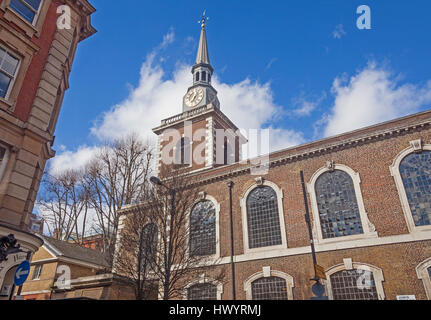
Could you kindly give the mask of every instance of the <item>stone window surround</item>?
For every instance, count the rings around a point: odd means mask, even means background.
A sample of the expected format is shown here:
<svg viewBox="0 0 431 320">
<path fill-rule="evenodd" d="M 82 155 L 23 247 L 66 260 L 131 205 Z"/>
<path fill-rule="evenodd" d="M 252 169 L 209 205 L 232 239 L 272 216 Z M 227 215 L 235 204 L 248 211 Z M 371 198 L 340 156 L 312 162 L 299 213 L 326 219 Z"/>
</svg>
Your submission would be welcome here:
<svg viewBox="0 0 431 320">
<path fill-rule="evenodd" d="M 0 165 L 0 183 L 2 179 L 5 171 L 6 169 L 10 154 L 10 149 L 7 145 L 0 143 L 0 148 L 1 148 L 5 149 L 5 153 Z"/>
<path fill-rule="evenodd" d="M 16 31 L 5 28 L 1 28 L 0 24 L 0 46 L 20 60 L 13 83 L 11 82 L 8 94 L 5 98 L 0 98 L 0 108 L 4 109 L 7 112 L 13 112 L 17 103 L 17 99 L 33 56 L 37 52 L 38 48 L 30 41 Z"/>
<path fill-rule="evenodd" d="M 240 204 L 242 215 L 243 242 L 244 254 L 250 254 L 270 251 L 275 250 L 283 249 L 287 248 L 287 240 L 283 204 L 283 190 L 274 183 L 270 181 L 266 180 L 262 178 L 257 178 L 254 183 L 250 185 L 240 198 Z M 276 193 L 279 215 L 279 220 L 282 243 L 281 245 L 266 247 L 250 249 L 249 246 L 248 223 L 247 218 L 247 200 L 250 193 L 257 188 L 263 186 L 271 187 Z"/>
<path fill-rule="evenodd" d="M 10 7 L 10 0 L 3 0 L 0 5 L 0 9 L 5 12 L 4 17 L 6 20 L 12 22 L 20 28 L 31 38 L 35 35 L 40 38 L 40 36 L 45 19 L 46 15 L 51 4 L 51 0 L 41 0 L 38 12 L 32 25 L 26 20 L 18 13 Z"/>
<path fill-rule="evenodd" d="M 321 244 L 338 242 L 353 241 L 366 238 L 377 238 L 378 234 L 375 229 L 375 226 L 369 221 L 367 212 L 366 212 L 361 190 L 361 181 L 359 173 L 347 166 L 342 164 L 331 163 L 331 166 L 326 166 L 321 168 L 316 172 L 315 172 L 307 186 L 308 192 L 310 196 L 313 218 L 313 235 L 316 244 Z M 332 170 L 339 170 L 348 174 L 352 179 L 358 204 L 358 206 L 364 234 L 346 236 L 327 239 L 324 239 L 322 233 L 320 218 L 317 202 L 315 184 L 321 175 Z"/>
<path fill-rule="evenodd" d="M 11 50 L 1 44 L 0 43 L 0 48 L 6 52 L 14 58 L 16 58 L 18 61 L 15 72 L 12 76 L 13 76 L 9 84 L 9 86 L 6 93 L 4 98 L 0 98 L 8 102 L 9 98 L 9 97 L 14 87 L 15 82 L 20 72 L 21 63 L 22 59 L 20 55 L 17 55 Z"/>
<path fill-rule="evenodd" d="M 422 280 L 426 293 L 427 299 L 431 301 L 431 279 L 428 270 L 431 266 L 431 258 L 429 258 L 419 264 L 416 268 L 416 272 L 418 277 L 418 279 Z"/>
<path fill-rule="evenodd" d="M 264 267 L 261 271 L 254 274 L 247 279 L 244 283 L 244 290 L 246 293 L 246 300 L 253 300 L 252 293 L 252 283 L 257 280 L 261 278 L 268 277 L 277 277 L 286 280 L 287 292 L 288 300 L 293 300 L 293 295 L 294 281 L 292 276 L 281 271 L 273 270 L 269 267 Z"/>
<path fill-rule="evenodd" d="M 202 256 L 202 259 L 205 260 L 212 261 L 210 260 L 217 261 L 220 257 L 220 204 L 213 196 L 209 195 L 202 191 L 201 195 L 201 199 L 194 202 L 190 209 L 187 213 L 186 226 L 186 230 L 189 230 L 190 224 L 190 215 L 191 211 L 199 202 L 206 201 L 211 201 L 213 204 L 215 209 L 216 225 L 216 252 L 214 255 L 206 256 Z M 186 249 L 186 255 L 189 256 L 189 243 L 187 238 Z"/>
<path fill-rule="evenodd" d="M 205 283 L 216 285 L 217 289 L 217 300 L 222 300 L 223 288 L 223 283 L 221 282 L 208 277 L 204 274 L 202 274 L 199 279 L 194 280 L 190 282 L 183 288 L 182 292 L 183 300 L 188 300 L 188 289 L 193 286 L 199 284 L 207 284 Z"/>
<path fill-rule="evenodd" d="M 419 151 L 431 151 L 431 145 L 429 144 L 422 145 L 422 141 L 420 140 L 414 140 L 410 142 L 410 146 L 399 153 L 394 160 L 392 165 L 390 167 L 390 171 L 394 179 L 397 188 L 401 203 L 401 205 L 405 218 L 409 232 L 413 234 L 424 231 L 431 231 L 431 225 L 425 226 L 417 226 L 415 225 L 410 206 L 401 176 L 399 168 L 401 163 L 406 157 L 412 153 Z"/>
<path fill-rule="evenodd" d="M 336 265 L 326 270 L 325 273 L 327 277 L 327 280 L 322 280 L 326 288 L 326 293 L 329 299 L 329 300 L 333 300 L 333 295 L 331 283 L 330 276 L 338 272 L 346 270 L 354 270 L 352 269 L 360 270 L 364 270 L 369 271 L 373 273 L 374 280 L 379 300 L 385 300 L 385 295 L 383 285 L 382 283 L 385 281 L 382 269 L 368 264 L 362 263 L 352 262 L 352 258 L 347 258 L 349 259 L 344 259 L 344 263 Z"/>
</svg>

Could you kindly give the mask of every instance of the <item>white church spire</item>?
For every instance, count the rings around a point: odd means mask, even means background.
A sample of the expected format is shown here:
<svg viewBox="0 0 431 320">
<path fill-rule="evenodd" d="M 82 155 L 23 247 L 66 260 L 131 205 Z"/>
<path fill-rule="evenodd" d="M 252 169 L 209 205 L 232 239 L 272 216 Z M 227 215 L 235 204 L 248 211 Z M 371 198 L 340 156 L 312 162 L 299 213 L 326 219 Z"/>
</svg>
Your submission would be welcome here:
<svg viewBox="0 0 431 320">
<path fill-rule="evenodd" d="M 217 97 L 217 92 L 211 85 L 212 76 L 214 71 L 210 63 L 206 32 L 206 22 L 209 18 L 205 16 L 205 10 L 199 22 L 201 26 L 201 31 L 200 38 L 196 60 L 194 66 L 192 67 L 193 81 L 193 86 L 188 91 L 183 101 L 183 111 L 187 111 L 205 105 L 211 105 L 218 109 L 221 106 Z"/>
</svg>

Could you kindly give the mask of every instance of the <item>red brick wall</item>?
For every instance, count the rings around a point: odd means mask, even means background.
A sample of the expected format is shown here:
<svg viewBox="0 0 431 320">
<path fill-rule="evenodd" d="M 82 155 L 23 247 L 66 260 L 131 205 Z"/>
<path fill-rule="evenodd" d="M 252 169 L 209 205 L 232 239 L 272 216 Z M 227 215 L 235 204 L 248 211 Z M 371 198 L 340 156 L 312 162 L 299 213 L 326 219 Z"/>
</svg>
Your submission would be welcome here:
<svg viewBox="0 0 431 320">
<path fill-rule="evenodd" d="M 17 106 L 15 109 L 14 113 L 21 121 L 27 121 L 29 116 L 30 112 L 36 93 L 46 61 L 51 44 L 56 30 L 56 26 L 58 15 L 56 12 L 57 8 L 60 4 L 53 0 L 46 16 L 40 38 L 35 36 L 30 40 L 40 48 L 39 52 L 33 57 L 28 69 L 17 100 Z"/>
<path fill-rule="evenodd" d="M 361 182 L 361 189 L 368 218 L 375 226 L 380 238 L 385 237 L 408 234 L 408 230 L 397 189 L 389 168 L 398 154 L 410 146 L 409 142 L 421 138 L 424 144 L 431 144 L 431 129 L 418 132 L 411 132 L 389 138 L 344 149 L 290 163 L 273 168 L 263 178 L 278 185 L 284 191 L 283 206 L 288 248 L 309 247 L 309 237 L 305 217 L 305 210 L 299 170 L 304 171 L 307 184 L 315 172 L 325 166 L 326 161 L 334 160 L 336 164 L 344 164 L 360 174 Z M 426 299 L 423 283 L 417 277 L 415 268 L 420 263 L 431 256 L 431 240 L 414 242 L 356 248 L 318 253 L 318 263 L 326 269 L 342 263 L 344 258 L 352 258 L 353 262 L 369 264 L 382 269 L 385 279 L 384 288 L 387 299 L 396 299 L 397 295 L 415 294 L 418 299 Z M 243 231 L 240 199 L 249 186 L 255 183 L 256 176 L 246 174 L 206 185 L 203 189 L 221 204 L 220 219 L 220 235 L 221 257 L 230 257 L 229 191 L 227 181 L 233 181 L 235 184 L 233 192 L 234 238 L 235 256 L 243 254 Z M 285 257 L 236 263 L 237 289 L 237 298 L 246 299 L 243 285 L 245 280 L 256 272 L 260 272 L 264 266 L 271 266 L 272 270 L 282 271 L 293 276 L 295 284 L 294 295 L 296 299 L 308 299 L 312 296 L 310 279 L 314 276 L 311 255 L 296 255 Z M 230 270 L 227 274 L 223 298 L 231 299 Z"/>
</svg>

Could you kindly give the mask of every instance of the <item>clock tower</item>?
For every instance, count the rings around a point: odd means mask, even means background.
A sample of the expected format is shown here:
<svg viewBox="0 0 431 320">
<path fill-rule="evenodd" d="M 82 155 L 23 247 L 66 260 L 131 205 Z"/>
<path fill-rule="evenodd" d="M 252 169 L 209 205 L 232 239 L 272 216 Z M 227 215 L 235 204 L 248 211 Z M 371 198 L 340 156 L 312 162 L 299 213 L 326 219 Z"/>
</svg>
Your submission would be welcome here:
<svg viewBox="0 0 431 320">
<path fill-rule="evenodd" d="M 196 61 L 192 69 L 193 79 L 193 86 L 189 88 L 183 100 L 183 112 L 191 110 L 206 105 L 211 104 L 220 109 L 220 104 L 217 95 L 217 91 L 212 87 L 211 82 L 212 76 L 214 71 L 210 63 L 206 35 L 206 19 L 204 14 L 201 21 L 201 33 L 198 50 Z"/>
<path fill-rule="evenodd" d="M 193 84 L 188 90 L 182 101 L 183 107 L 181 113 L 161 121 L 161 125 L 152 130 L 158 136 L 157 151 L 157 168 L 158 174 L 164 173 L 163 166 L 175 174 L 179 172 L 198 172 L 232 164 L 239 162 L 241 158 L 241 145 L 247 142 L 236 126 L 220 109 L 220 103 L 217 97 L 217 91 L 211 86 L 211 81 L 214 70 L 210 63 L 206 35 L 205 12 L 201 20 L 201 33 L 196 61 L 192 68 Z"/>
</svg>

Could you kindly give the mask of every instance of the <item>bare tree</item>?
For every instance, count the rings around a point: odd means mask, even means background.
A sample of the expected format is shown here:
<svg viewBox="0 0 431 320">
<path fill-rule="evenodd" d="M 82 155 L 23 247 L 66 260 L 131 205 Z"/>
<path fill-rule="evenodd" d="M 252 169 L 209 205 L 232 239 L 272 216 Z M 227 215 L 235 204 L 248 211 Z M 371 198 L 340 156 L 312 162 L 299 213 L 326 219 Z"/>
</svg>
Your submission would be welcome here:
<svg viewBox="0 0 431 320">
<path fill-rule="evenodd" d="M 121 234 L 121 239 L 117 245 L 117 252 L 113 264 L 113 268 L 117 274 L 124 276 L 129 285 L 134 288 L 136 300 L 147 300 L 153 298 L 154 292 L 157 292 L 155 280 L 151 273 L 155 265 L 157 256 L 158 230 L 157 224 L 151 222 L 143 209 L 138 207 L 126 220 L 125 225 Z"/>
<path fill-rule="evenodd" d="M 86 230 L 89 207 L 88 199 L 89 195 L 89 190 L 83 179 L 82 173 L 78 171 L 68 171 L 53 175 L 45 173 L 42 183 L 42 191 L 39 195 L 37 203 L 43 217 L 46 222 L 46 226 L 49 234 L 59 240 L 68 240 L 72 239 L 78 243 L 82 243 Z"/>
<path fill-rule="evenodd" d="M 205 212 L 196 216 L 191 221 L 190 212 L 194 205 L 202 200 L 202 195 L 192 179 L 186 175 L 175 175 L 164 181 L 162 185 L 153 188 L 150 198 L 145 202 L 133 207 L 133 212 L 127 216 L 125 226 L 121 233 L 115 264 L 118 271 L 135 280 L 136 288 L 140 285 L 141 290 L 148 290 L 145 285 L 154 290 L 154 283 L 158 283 L 158 295 L 167 300 L 181 296 L 183 292 L 183 284 L 187 279 L 196 277 L 205 267 L 209 257 L 202 254 L 202 248 L 194 242 L 191 246 L 192 234 L 196 227 L 207 224 L 211 219 L 215 219 L 214 212 Z M 157 224 L 157 232 L 153 231 L 149 236 L 145 236 L 145 228 L 152 224 Z M 219 269 L 219 273 L 212 278 L 221 282 L 224 278 L 224 269 Z M 155 241 L 155 234 L 157 234 L 157 246 L 154 245 Z M 141 240 L 148 241 L 143 246 Z M 203 232 L 212 232 L 203 228 Z"/>
<path fill-rule="evenodd" d="M 118 212 L 123 206 L 132 204 L 148 197 L 148 180 L 152 170 L 153 153 L 151 147 L 147 144 L 142 142 L 137 135 L 131 135 L 123 139 L 118 140 L 108 146 L 108 143 L 87 167 L 84 175 L 86 183 L 89 187 L 90 191 L 89 202 L 96 215 L 95 229 L 102 233 L 104 241 L 104 245 L 109 261 L 112 262 L 118 227 Z"/>
</svg>

